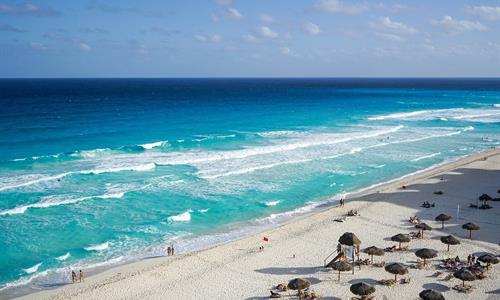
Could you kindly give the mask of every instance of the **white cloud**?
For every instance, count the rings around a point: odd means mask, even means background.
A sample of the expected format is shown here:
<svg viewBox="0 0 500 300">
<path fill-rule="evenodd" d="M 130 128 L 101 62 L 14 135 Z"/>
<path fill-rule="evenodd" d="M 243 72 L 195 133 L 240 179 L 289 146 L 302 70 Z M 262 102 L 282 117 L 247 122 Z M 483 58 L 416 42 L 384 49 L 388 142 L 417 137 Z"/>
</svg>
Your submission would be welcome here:
<svg viewBox="0 0 500 300">
<path fill-rule="evenodd" d="M 418 31 L 416 29 L 405 24 L 399 22 L 393 21 L 388 17 L 382 17 L 375 23 L 370 23 L 370 26 L 374 28 L 381 29 L 389 30 L 400 34 L 414 34 Z"/>
<path fill-rule="evenodd" d="M 279 36 L 277 32 L 272 31 L 269 27 L 265 26 L 261 26 L 257 28 L 257 31 L 259 35 L 265 38 L 269 38 L 274 39 L 278 37 Z"/>
<path fill-rule="evenodd" d="M 216 4 L 221 5 L 230 5 L 232 4 L 232 0 L 215 0 Z"/>
<path fill-rule="evenodd" d="M 262 13 L 259 16 L 260 20 L 265 23 L 274 23 L 275 21 L 274 17 L 270 15 Z"/>
<path fill-rule="evenodd" d="M 210 35 L 195 35 L 194 38 L 200 42 L 207 43 L 216 43 L 221 41 L 222 39 L 222 37 L 220 35 L 216 34 L 212 34 Z"/>
<path fill-rule="evenodd" d="M 243 18 L 243 16 L 237 9 L 233 8 L 228 8 L 228 12 L 229 18 L 236 20 L 239 20 Z"/>
<path fill-rule="evenodd" d="M 243 39 L 248 42 L 251 43 L 259 43 L 263 41 L 259 38 L 251 34 L 245 34 L 247 35 L 243 35 Z"/>
<path fill-rule="evenodd" d="M 467 7 L 466 10 L 468 13 L 479 16 L 485 19 L 493 21 L 498 20 L 500 20 L 500 6 L 474 6 L 470 7 Z"/>
<path fill-rule="evenodd" d="M 78 46 L 80 49 L 81 50 L 87 52 L 92 50 L 91 46 L 90 46 L 87 44 L 82 42 L 78 44 Z"/>
<path fill-rule="evenodd" d="M 288 47 L 281 47 L 281 50 L 282 54 L 293 57 L 297 57 L 298 55 L 297 53 L 292 50 Z"/>
<path fill-rule="evenodd" d="M 393 34 L 383 33 L 376 32 L 375 35 L 380 38 L 387 41 L 396 42 L 402 42 L 406 41 L 406 39 L 397 35 Z"/>
<path fill-rule="evenodd" d="M 321 31 L 318 25 L 315 24 L 310 22 L 308 22 L 304 24 L 303 29 L 308 33 L 312 35 L 316 35 L 320 33 Z"/>
<path fill-rule="evenodd" d="M 354 14 L 358 14 L 368 10 L 368 6 L 366 4 L 362 3 L 345 2 L 340 0 L 319 0 L 315 5 L 316 8 L 322 11 L 329 13 L 337 13 Z"/>
<path fill-rule="evenodd" d="M 43 50 L 48 50 L 48 47 L 41 43 L 35 42 L 30 42 L 29 45 L 29 47 L 35 50 L 40 50 L 45 51 Z"/>
<path fill-rule="evenodd" d="M 455 34 L 473 31 L 484 31 L 488 29 L 486 26 L 479 22 L 475 22 L 464 20 L 456 20 L 449 16 L 445 16 L 440 20 L 431 22 L 434 24 L 442 26 L 450 33 Z"/>
</svg>

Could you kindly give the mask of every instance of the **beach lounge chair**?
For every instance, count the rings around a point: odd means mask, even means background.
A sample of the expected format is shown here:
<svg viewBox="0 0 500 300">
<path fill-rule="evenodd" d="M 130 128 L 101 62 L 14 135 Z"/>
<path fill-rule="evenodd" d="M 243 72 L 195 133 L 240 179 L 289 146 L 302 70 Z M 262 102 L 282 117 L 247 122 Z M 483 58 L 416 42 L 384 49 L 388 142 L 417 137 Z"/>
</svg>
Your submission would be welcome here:
<svg viewBox="0 0 500 300">
<path fill-rule="evenodd" d="M 276 292 L 270 291 L 271 294 L 269 298 L 281 298 L 282 296 L 282 295 Z"/>
</svg>

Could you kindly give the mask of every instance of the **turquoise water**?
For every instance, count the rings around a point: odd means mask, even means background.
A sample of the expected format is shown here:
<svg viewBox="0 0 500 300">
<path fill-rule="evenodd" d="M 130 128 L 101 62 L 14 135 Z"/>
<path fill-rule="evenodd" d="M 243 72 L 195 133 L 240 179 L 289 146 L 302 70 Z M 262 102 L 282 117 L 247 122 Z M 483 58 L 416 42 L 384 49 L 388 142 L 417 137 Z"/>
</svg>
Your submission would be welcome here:
<svg viewBox="0 0 500 300">
<path fill-rule="evenodd" d="M 188 79 L 76 80 L 0 80 L 0 249 L 0 297 L 9 297 L 28 290 L 44 288 L 70 282 L 69 270 L 82 268 L 89 272 L 130 261 L 164 254 L 167 243 L 175 243 L 177 252 L 186 252 L 250 233 L 312 210 L 332 195 L 335 199 L 352 191 L 418 171 L 431 166 L 500 145 L 500 80 L 494 79 L 240 79 Z"/>
</svg>

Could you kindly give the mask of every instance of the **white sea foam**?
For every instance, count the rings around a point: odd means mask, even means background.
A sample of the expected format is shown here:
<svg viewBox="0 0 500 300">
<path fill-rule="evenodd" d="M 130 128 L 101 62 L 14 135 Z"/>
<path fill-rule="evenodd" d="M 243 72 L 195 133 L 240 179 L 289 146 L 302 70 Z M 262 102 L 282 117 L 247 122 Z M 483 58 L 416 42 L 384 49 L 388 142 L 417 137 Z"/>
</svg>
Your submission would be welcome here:
<svg viewBox="0 0 500 300">
<path fill-rule="evenodd" d="M 369 167 L 377 169 L 382 168 L 386 166 L 385 164 L 381 164 L 379 165 L 370 165 Z"/>
<path fill-rule="evenodd" d="M 387 120 L 419 121 L 436 120 L 442 120 L 444 121 L 451 120 L 468 122 L 487 123 L 495 123 L 500 122 L 500 110 L 493 108 L 485 109 L 487 108 L 475 108 L 471 109 L 459 108 L 454 108 L 450 109 L 421 110 L 409 112 L 395 113 L 385 115 L 368 117 L 368 120 L 376 121 Z"/>
<path fill-rule="evenodd" d="M 208 207 L 207 209 L 199 209 L 198 212 L 201 213 L 205 213 L 209 211 Z"/>
<path fill-rule="evenodd" d="M 131 165 L 124 166 L 109 168 L 100 168 L 82 171 L 77 173 L 84 174 L 93 174 L 112 173 L 126 171 L 147 171 L 154 170 L 156 166 L 155 163 L 145 163 L 147 164 Z"/>
<path fill-rule="evenodd" d="M 348 155 L 352 155 L 363 151 L 375 148 L 382 147 L 389 145 L 408 143 L 416 142 L 435 138 L 452 136 L 457 135 L 462 133 L 462 129 L 441 134 L 432 134 L 420 137 L 394 141 L 386 141 L 371 145 L 355 147 L 346 152 L 339 153 L 332 155 L 328 155 L 317 157 L 306 158 L 302 159 L 284 160 L 272 163 L 238 169 L 215 174 L 207 174 L 207 171 L 199 171 L 198 175 L 202 178 L 207 180 L 216 179 L 220 177 L 223 177 L 246 174 L 261 170 L 274 168 L 274 167 L 292 164 L 298 164 L 322 160 L 329 160 Z"/>
<path fill-rule="evenodd" d="M 77 174 L 96 174 L 111 173 L 127 171 L 137 171 L 141 172 L 154 170 L 156 166 L 154 162 L 149 163 L 132 165 L 127 165 L 115 167 L 103 168 L 98 168 L 86 170 L 79 171 L 67 172 L 59 174 L 51 175 L 47 175 L 41 174 L 32 176 L 25 178 L 21 176 L 17 178 L 21 180 L 25 179 L 27 181 L 18 182 L 11 180 L 7 182 L 0 182 L 0 191 L 19 188 L 33 185 L 46 182 L 58 180 L 70 175 Z"/>
<path fill-rule="evenodd" d="M 178 154 L 170 156 L 166 159 L 157 161 L 156 164 L 161 165 L 171 165 L 186 164 L 190 165 L 194 164 L 233 159 L 241 159 L 253 156 L 284 152 L 316 146 L 340 144 L 351 141 L 382 136 L 397 132 L 405 126 L 399 125 L 397 126 L 367 132 L 325 136 L 324 138 L 320 139 L 314 136 L 309 139 L 300 140 L 295 142 L 284 143 L 267 146 L 252 147 L 240 150 L 213 152 L 194 152 Z"/>
<path fill-rule="evenodd" d="M 67 173 L 63 173 L 54 175 L 43 176 L 45 175 L 38 175 L 41 177 L 23 182 L 18 183 L 14 182 L 15 183 L 9 183 L 0 185 L 0 191 L 4 191 L 5 190 L 28 186 L 39 183 L 60 179 L 73 173 L 71 172 L 65 172 Z"/>
<path fill-rule="evenodd" d="M 227 135 L 200 135 L 195 137 L 197 138 L 192 139 L 193 141 L 200 142 L 207 140 L 222 139 L 224 139 L 236 137 L 236 135 L 234 134 L 229 134 Z"/>
<path fill-rule="evenodd" d="M 67 253 L 61 256 L 54 258 L 59 261 L 63 261 L 69 258 L 71 255 L 68 251 Z"/>
<path fill-rule="evenodd" d="M 191 214 L 192 210 L 189 210 L 180 214 L 168 217 L 167 220 L 169 222 L 190 222 L 191 220 Z"/>
<path fill-rule="evenodd" d="M 103 251 L 109 248 L 109 242 L 107 241 L 101 244 L 98 244 L 90 245 L 86 247 L 84 247 L 84 250 L 89 251 Z"/>
<path fill-rule="evenodd" d="M 414 162 L 430 158 L 441 155 L 441 152 L 436 152 L 438 153 L 434 153 L 427 155 L 421 156 L 413 159 L 410 161 Z"/>
<path fill-rule="evenodd" d="M 73 152 L 75 153 L 73 153 L 69 155 L 73 157 L 86 158 L 93 158 L 101 156 L 106 154 L 112 150 L 108 148 L 101 148 L 97 149 L 89 150 L 84 150 Z"/>
<path fill-rule="evenodd" d="M 264 203 L 266 207 L 267 206 L 275 206 L 279 204 L 281 202 L 278 200 L 274 200 L 272 201 L 268 201 Z"/>
<path fill-rule="evenodd" d="M 42 197 L 40 202 L 20 206 L 10 209 L 0 211 L 0 215 L 10 215 L 21 214 L 25 213 L 28 209 L 33 208 L 45 208 L 62 205 L 72 204 L 91 199 L 96 198 L 106 199 L 115 198 L 122 198 L 126 192 L 126 191 L 114 193 L 94 196 L 78 197 L 76 198 L 63 195 L 54 195 L 50 196 Z"/>
<path fill-rule="evenodd" d="M 27 274 L 31 274 L 37 272 L 39 268 L 42 264 L 43 263 L 39 263 L 29 268 L 28 268 L 22 270 Z"/>
<path fill-rule="evenodd" d="M 147 150 L 148 150 L 152 149 L 156 147 L 160 147 L 164 146 L 168 144 L 168 141 L 156 141 L 158 142 L 147 143 L 140 145 L 139 146 Z"/>
<path fill-rule="evenodd" d="M 260 132 L 256 134 L 259 135 L 259 136 L 269 138 L 286 137 L 295 136 L 299 134 L 299 132 L 295 131 L 285 130 L 281 130 L 279 131 L 274 131 Z"/>
<path fill-rule="evenodd" d="M 318 201 L 316 202 L 307 202 L 305 206 L 300 207 L 293 210 L 280 213 L 272 214 L 267 217 L 261 218 L 254 221 L 259 224 L 266 223 L 272 223 L 274 224 L 282 222 L 285 220 L 297 215 L 300 215 L 308 213 L 312 211 L 319 206 L 328 202 L 330 201 Z"/>
<path fill-rule="evenodd" d="M 387 115 L 371 117 L 368 118 L 368 120 L 378 120 L 397 119 L 403 119 L 416 116 L 419 116 L 427 113 L 431 111 L 428 110 L 422 110 L 418 111 L 408 112 L 399 113 L 395 113 Z"/>
<path fill-rule="evenodd" d="M 493 104 L 494 107 L 500 107 L 500 104 Z"/>
</svg>

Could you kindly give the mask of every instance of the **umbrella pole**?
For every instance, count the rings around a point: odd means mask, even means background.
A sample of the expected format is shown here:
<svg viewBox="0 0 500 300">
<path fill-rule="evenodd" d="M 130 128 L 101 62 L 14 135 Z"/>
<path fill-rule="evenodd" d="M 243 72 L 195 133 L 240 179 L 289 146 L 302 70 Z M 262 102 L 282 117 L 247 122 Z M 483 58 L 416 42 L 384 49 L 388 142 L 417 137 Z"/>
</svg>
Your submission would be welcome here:
<svg viewBox="0 0 500 300">
<path fill-rule="evenodd" d="M 355 259 L 354 250 L 354 246 L 352 249 L 352 257 L 353 263 L 352 261 L 353 266 L 352 270 L 352 274 L 354 274 L 355 264 Z"/>
<path fill-rule="evenodd" d="M 471 239 L 471 234 L 472 230 L 469 230 L 470 235 L 469 233 L 469 239 Z"/>
<path fill-rule="evenodd" d="M 448 244 L 447 247 L 448 247 L 447 249 L 448 253 L 450 249 L 450 244 Z"/>
<path fill-rule="evenodd" d="M 339 269 L 338 276 L 338 280 L 340 283 L 340 271 Z"/>
<path fill-rule="evenodd" d="M 373 265 L 373 255 L 371 255 L 371 262 Z"/>
<path fill-rule="evenodd" d="M 397 274 L 395 274 L 395 280 L 397 283 Z"/>
</svg>

